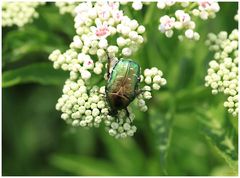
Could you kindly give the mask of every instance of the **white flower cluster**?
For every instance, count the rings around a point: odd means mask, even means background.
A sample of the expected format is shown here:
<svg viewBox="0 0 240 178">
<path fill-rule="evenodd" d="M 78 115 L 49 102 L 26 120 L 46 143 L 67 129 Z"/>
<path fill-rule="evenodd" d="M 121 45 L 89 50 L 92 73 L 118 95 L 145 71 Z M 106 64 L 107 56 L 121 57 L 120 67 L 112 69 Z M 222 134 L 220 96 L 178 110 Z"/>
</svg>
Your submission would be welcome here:
<svg viewBox="0 0 240 178">
<path fill-rule="evenodd" d="M 28 23 L 32 22 L 34 18 L 36 18 L 38 17 L 38 13 L 36 12 L 36 8 L 40 5 L 45 4 L 42 2 L 7 2 L 3 1 L 2 6 L 2 25 L 3 27 L 7 26 L 11 26 L 16 25 L 19 27 L 21 27 Z"/>
<path fill-rule="evenodd" d="M 162 77 L 163 75 L 162 71 L 156 68 L 157 67 L 153 67 L 150 69 L 146 69 L 145 68 L 144 73 L 141 77 L 141 82 L 144 83 L 144 87 L 142 88 L 142 92 L 137 98 L 137 104 L 141 111 L 146 112 L 148 108 L 146 105 L 145 99 L 146 100 L 148 100 L 152 98 L 151 90 L 160 90 L 161 86 L 162 86 L 166 85 L 167 81 Z"/>
<path fill-rule="evenodd" d="M 144 41 L 142 34 L 145 30 L 144 26 L 138 24 L 136 20 L 129 19 L 119 8 L 119 3 L 107 2 L 100 1 L 93 3 L 88 2 L 80 3 L 75 9 L 74 17 L 76 33 L 70 45 L 70 48 L 63 53 L 59 50 L 55 50 L 50 54 L 49 58 L 53 63 L 54 69 L 61 69 L 70 72 L 70 78 L 67 80 L 63 89 L 63 95 L 58 101 L 56 108 L 62 112 L 61 117 L 68 123 L 75 126 L 90 127 L 97 127 L 102 123 L 104 124 L 108 133 L 116 138 L 124 138 L 128 136 L 132 136 L 136 131 L 136 126 L 132 125 L 135 115 L 128 106 L 129 115 L 129 119 L 125 110 L 119 111 L 115 117 L 109 115 L 110 108 L 106 101 L 105 90 L 102 81 L 106 84 L 107 60 L 108 57 L 117 60 L 122 57 L 128 57 L 132 55 Z M 155 68 L 148 71 L 146 77 L 151 79 L 147 84 L 152 86 L 146 86 L 143 92 L 139 97 L 141 100 L 140 108 L 144 108 L 145 102 L 143 99 L 151 99 L 151 88 L 158 89 L 166 82 L 162 77 L 162 72 Z M 147 111 L 146 107 L 142 110 Z"/>
<path fill-rule="evenodd" d="M 145 32 L 145 26 L 139 25 L 137 21 L 129 19 L 130 18 L 123 14 L 123 11 L 119 10 L 119 3 L 115 3 L 111 2 L 108 3 L 104 2 L 97 2 L 96 4 L 88 3 L 82 3 L 78 5 L 75 9 L 76 14 L 75 19 L 75 26 L 77 34 L 74 38 L 73 42 L 71 43 L 70 47 L 77 50 L 81 49 L 83 53 L 92 55 L 96 55 L 100 61 L 104 61 L 107 57 L 107 52 L 111 57 L 120 55 L 127 56 L 131 56 L 137 49 L 140 44 L 144 42 L 144 40 L 141 34 Z M 109 44 L 107 39 L 111 39 L 111 44 Z"/>
<path fill-rule="evenodd" d="M 65 2 L 63 1 L 59 1 L 55 2 L 55 5 L 59 8 L 60 14 L 71 13 L 69 14 L 75 15 L 75 11 L 74 10 L 79 3 L 72 1 Z"/>
<path fill-rule="evenodd" d="M 137 129 L 137 127 L 136 126 L 132 124 L 133 119 L 134 121 L 135 116 L 130 109 L 130 107 L 128 107 L 129 114 L 130 114 L 129 118 L 126 119 L 126 114 L 123 110 L 119 112 L 117 120 L 116 119 L 116 118 L 110 116 L 109 115 L 105 121 L 106 128 L 110 135 L 115 137 L 116 138 L 125 138 L 128 136 L 133 136 Z"/>
<path fill-rule="evenodd" d="M 61 118 L 69 122 L 74 126 L 83 126 L 81 127 L 87 126 L 91 127 L 93 126 L 98 127 L 103 118 L 107 116 L 108 112 L 108 110 L 105 105 L 105 103 L 102 98 L 101 96 L 100 98 L 98 91 L 103 90 L 95 86 L 88 92 L 87 86 L 86 86 L 84 81 L 81 79 L 74 80 L 68 79 L 65 83 L 64 87 L 63 88 L 63 94 L 61 98 L 59 98 L 56 107 L 57 110 L 61 110 L 62 112 Z"/>
<path fill-rule="evenodd" d="M 218 3 L 213 1 L 201 1 L 203 2 L 198 2 L 198 8 L 192 10 L 192 14 L 195 16 L 199 16 L 202 20 L 207 20 L 209 18 L 214 18 L 216 17 L 216 13 L 220 10 L 220 7 Z"/>
<path fill-rule="evenodd" d="M 58 103 L 56 105 L 56 109 L 62 112 L 61 118 L 73 126 L 78 127 L 76 126 L 87 127 L 99 127 L 101 122 L 104 122 L 106 128 L 110 135 L 119 138 L 124 138 L 128 136 L 133 136 L 134 132 L 136 132 L 136 126 L 132 125 L 131 121 L 135 118 L 134 114 L 130 110 L 130 118 L 126 120 L 125 111 L 120 111 L 117 118 L 113 117 L 109 115 L 109 109 L 105 100 L 104 95 L 105 91 L 105 87 L 99 87 L 95 85 L 89 89 L 79 75 L 78 77 L 76 77 L 81 79 L 68 79 L 65 83 L 63 89 L 63 93 L 62 97 L 58 99 Z"/>
<path fill-rule="evenodd" d="M 225 107 L 228 108 L 228 112 L 232 113 L 236 117 L 238 113 L 238 65 L 239 61 L 238 50 L 238 30 L 234 29 L 229 36 L 227 32 L 223 31 L 216 35 L 212 33 L 209 34 L 206 43 L 211 51 L 214 51 L 214 60 L 210 61 L 209 66 L 208 73 L 205 79 L 206 83 L 204 85 L 209 86 L 212 88 L 212 93 L 215 94 L 222 92 L 228 97 L 224 104 Z"/>
<path fill-rule="evenodd" d="M 126 16 L 124 16 L 122 11 L 119 8 L 119 4 L 110 2 L 110 3 L 98 2 L 94 4 L 90 3 L 81 3 L 76 7 L 75 26 L 77 35 L 74 36 L 73 41 L 70 45 L 70 49 L 62 54 L 59 50 L 55 50 L 49 57 L 54 63 L 54 68 L 61 68 L 64 70 L 68 70 L 74 73 L 80 72 L 82 78 L 86 80 L 91 78 L 90 70 L 99 75 L 103 72 L 104 64 L 107 59 L 107 53 L 110 57 L 119 56 L 127 57 L 132 55 L 136 51 L 138 47 L 144 40 L 141 35 L 145 30 L 144 26 L 138 24 L 137 20 L 131 20 Z M 108 38 L 112 41 L 110 45 L 107 39 Z M 116 39 L 114 42 L 111 38 Z M 98 60 L 94 62 L 94 58 Z"/>
<path fill-rule="evenodd" d="M 59 51 L 61 50 L 55 50 L 50 54 L 49 58 L 52 62 L 53 60 L 53 67 L 56 69 L 60 68 L 66 71 L 70 71 L 70 77 L 71 79 L 75 79 L 79 76 L 76 74 L 80 73 L 81 74 L 81 78 L 86 81 L 90 79 L 92 75 L 91 71 L 92 72 L 98 75 L 102 73 L 103 69 L 104 66 L 102 62 L 96 61 L 98 62 L 94 62 L 93 59 L 91 59 L 90 55 L 87 55 L 83 53 L 78 53 L 74 50 L 73 49 L 69 49 L 64 53 L 63 54 Z"/>
<path fill-rule="evenodd" d="M 160 21 L 159 30 L 163 33 L 169 38 L 173 36 L 174 32 L 174 30 L 178 30 L 182 31 L 185 35 L 178 35 L 179 40 L 183 40 L 185 36 L 185 38 L 193 40 L 199 40 L 200 36 L 198 32 L 195 31 L 196 24 L 193 19 L 194 16 L 199 16 L 202 20 L 206 20 L 209 18 L 214 18 L 216 13 L 220 10 L 220 8 L 217 2 L 210 1 L 204 2 L 179 2 L 168 0 L 170 1 L 158 1 L 157 6 L 160 9 L 170 8 L 173 5 L 179 8 L 174 12 L 174 16 L 165 15 L 161 17 L 160 16 Z"/>
<path fill-rule="evenodd" d="M 133 136 L 136 131 L 136 126 L 132 125 L 132 120 L 133 122 L 135 116 L 129 108 L 128 109 L 130 115 L 128 119 L 124 110 L 120 111 L 117 117 L 113 117 L 108 114 L 109 110 L 108 105 L 104 97 L 105 91 L 105 86 L 99 87 L 95 85 L 92 87 L 88 87 L 84 81 L 80 76 L 77 76 L 78 79 L 68 79 L 65 83 L 63 90 L 63 95 L 58 99 L 58 103 L 56 105 L 56 109 L 62 112 L 61 118 L 73 126 L 90 127 L 99 127 L 102 122 L 105 124 L 107 130 L 110 135 L 116 138 L 124 138 L 128 136 Z"/>
</svg>

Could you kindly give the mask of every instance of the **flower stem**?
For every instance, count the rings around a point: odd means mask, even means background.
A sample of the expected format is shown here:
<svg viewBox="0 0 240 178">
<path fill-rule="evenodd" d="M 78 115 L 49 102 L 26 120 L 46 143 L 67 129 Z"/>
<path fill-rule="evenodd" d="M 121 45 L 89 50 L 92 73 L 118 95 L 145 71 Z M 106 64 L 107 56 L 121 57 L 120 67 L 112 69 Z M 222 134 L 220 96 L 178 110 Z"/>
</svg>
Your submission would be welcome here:
<svg viewBox="0 0 240 178">
<path fill-rule="evenodd" d="M 155 5 L 155 3 L 151 3 L 153 4 L 149 5 L 148 9 L 145 16 L 143 24 L 146 25 L 148 25 L 151 20 L 152 20 L 152 16 L 154 11 Z"/>
</svg>

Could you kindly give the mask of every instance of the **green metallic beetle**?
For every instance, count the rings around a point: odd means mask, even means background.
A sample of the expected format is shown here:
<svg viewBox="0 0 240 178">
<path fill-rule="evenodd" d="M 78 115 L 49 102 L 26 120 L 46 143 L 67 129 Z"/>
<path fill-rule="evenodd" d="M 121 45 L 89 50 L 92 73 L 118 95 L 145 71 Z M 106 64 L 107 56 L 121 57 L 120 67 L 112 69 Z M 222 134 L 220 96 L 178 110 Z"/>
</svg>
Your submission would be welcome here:
<svg viewBox="0 0 240 178">
<path fill-rule="evenodd" d="M 117 115 L 117 111 L 120 110 L 124 109 L 127 113 L 127 117 L 129 117 L 129 113 L 127 109 L 127 107 L 136 97 L 140 92 L 139 88 L 138 88 L 140 80 L 140 66 L 135 62 L 129 59 L 121 59 L 117 61 L 112 61 L 109 57 L 108 59 L 108 81 L 106 85 L 106 98 L 108 103 L 110 107 L 110 115 L 115 116 Z"/>
</svg>

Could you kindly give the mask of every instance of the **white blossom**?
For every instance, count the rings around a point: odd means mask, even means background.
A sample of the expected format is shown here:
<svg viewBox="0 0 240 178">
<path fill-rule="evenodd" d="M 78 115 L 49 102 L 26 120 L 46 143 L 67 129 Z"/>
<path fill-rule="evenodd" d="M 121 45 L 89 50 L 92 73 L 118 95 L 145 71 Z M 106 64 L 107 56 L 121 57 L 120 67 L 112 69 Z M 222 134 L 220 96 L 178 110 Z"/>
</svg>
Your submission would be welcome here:
<svg viewBox="0 0 240 178">
<path fill-rule="evenodd" d="M 148 109 L 145 100 L 148 100 L 152 98 L 152 90 L 160 90 L 160 89 L 162 86 L 166 85 L 167 82 L 165 78 L 163 78 L 163 74 L 162 71 L 155 67 L 152 67 L 152 68 L 144 70 L 143 75 L 141 75 L 141 82 L 143 86 L 141 90 L 142 91 L 141 94 L 137 97 L 136 102 L 137 106 L 139 107 L 141 111 L 146 112 Z"/>
<path fill-rule="evenodd" d="M 195 15 L 200 17 L 201 19 L 206 20 L 209 18 L 214 18 L 216 13 L 220 10 L 220 7 L 218 3 L 213 1 L 201 1 L 203 2 L 198 2 L 198 7 L 199 13 L 196 13 Z"/>
<path fill-rule="evenodd" d="M 165 34 L 166 37 L 170 38 L 174 35 L 175 31 L 179 31 L 183 33 L 184 35 L 180 34 L 179 33 L 178 38 L 181 42 L 184 38 L 188 39 L 193 40 L 197 40 L 201 39 L 199 33 L 195 31 L 196 25 L 194 18 L 196 16 L 200 17 L 202 20 L 206 20 L 209 18 L 213 18 L 217 15 L 216 14 L 220 9 L 220 8 L 217 2 L 209 1 L 202 1 L 197 3 L 195 2 L 184 2 L 168 1 L 164 0 L 162 1 L 158 1 L 156 6 L 160 9 L 168 9 L 168 11 L 171 11 L 174 15 L 169 16 L 171 15 L 166 14 L 160 17 L 159 31 L 164 34 Z"/>
<path fill-rule="evenodd" d="M 4 1 L 2 4 L 2 25 L 3 27 L 7 26 L 11 26 L 15 25 L 19 27 L 21 27 L 28 23 L 32 22 L 35 17 L 36 19 L 39 15 L 36 10 L 36 8 L 40 5 L 45 4 L 42 2 L 8 2 Z"/>
<path fill-rule="evenodd" d="M 224 103 L 224 105 L 233 116 L 237 116 L 238 112 L 238 65 L 239 61 L 238 50 L 238 29 L 234 29 L 228 36 L 228 33 L 224 31 L 221 32 L 217 35 L 211 33 L 208 35 L 208 39 L 205 43 L 209 46 L 209 50 L 214 51 L 214 59 L 209 62 L 209 67 L 207 76 L 205 78 L 206 83 L 205 84 L 208 88 L 208 86 L 212 88 L 212 94 L 216 94 L 220 92 L 225 94 L 227 96 L 227 100 Z"/>
</svg>

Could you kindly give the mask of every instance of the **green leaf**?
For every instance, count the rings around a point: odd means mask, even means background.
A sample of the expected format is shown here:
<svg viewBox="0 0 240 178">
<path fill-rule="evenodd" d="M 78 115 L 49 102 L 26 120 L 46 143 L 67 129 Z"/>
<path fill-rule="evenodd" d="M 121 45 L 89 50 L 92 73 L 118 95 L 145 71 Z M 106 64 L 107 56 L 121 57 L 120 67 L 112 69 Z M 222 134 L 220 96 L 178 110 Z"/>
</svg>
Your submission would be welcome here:
<svg viewBox="0 0 240 178">
<path fill-rule="evenodd" d="M 222 104 L 221 102 L 220 104 L 208 107 L 208 109 L 204 108 L 204 109 L 200 108 L 197 110 L 198 114 L 197 116 L 202 126 L 202 129 L 203 133 L 207 138 L 210 142 L 216 149 L 219 154 L 226 162 L 233 171 L 235 173 L 239 172 L 238 171 L 238 160 L 237 143 L 236 145 L 238 139 L 237 138 L 238 136 L 235 129 L 230 120 L 229 114 L 225 109 Z"/>
<path fill-rule="evenodd" d="M 11 62 L 15 62 L 23 59 L 25 60 L 29 59 L 25 56 L 29 56 L 30 60 L 37 59 L 39 55 L 40 56 L 47 55 L 57 48 L 63 49 L 64 45 L 64 41 L 55 34 L 51 32 L 47 32 L 42 30 L 35 27 L 28 26 L 25 28 L 21 29 L 17 31 L 11 31 L 4 35 L 3 42 L 3 63 L 4 65 Z M 33 55 L 37 56 L 33 58 L 32 57 Z"/>
<path fill-rule="evenodd" d="M 198 105 L 206 102 L 209 101 L 209 98 L 213 97 L 210 89 L 204 86 L 198 86 L 196 87 L 191 89 L 191 88 L 183 90 L 180 90 L 176 95 L 176 103 L 177 109 L 178 111 L 182 111 L 187 110 L 187 112 L 190 108 L 191 112 L 193 108 Z"/>
<path fill-rule="evenodd" d="M 75 175 L 94 176 L 107 176 L 122 175 L 122 173 L 110 162 L 103 160 L 100 159 L 81 156 L 71 155 L 65 155 L 59 154 L 57 155 L 53 155 L 50 159 L 50 163 L 62 170 L 67 171 Z"/>
<path fill-rule="evenodd" d="M 62 38 L 72 39 L 75 33 L 74 23 L 74 19 L 71 15 L 67 13 L 63 15 L 59 13 L 59 8 L 57 7 L 52 3 L 52 4 L 43 8 L 39 8 L 39 13 L 40 15 L 38 21 L 35 21 L 37 26 L 40 28 L 44 27 L 45 30 L 49 30 L 50 32 L 54 32 L 62 35 Z"/>
<path fill-rule="evenodd" d="M 63 71 L 59 70 L 55 70 L 50 63 L 38 63 L 36 64 L 32 64 L 25 67 L 7 71 L 3 73 L 2 80 L 2 87 L 8 87 L 23 83 L 32 83 L 30 82 L 38 83 L 44 85 L 55 85 L 62 84 L 67 77 L 67 73 Z"/>
</svg>

